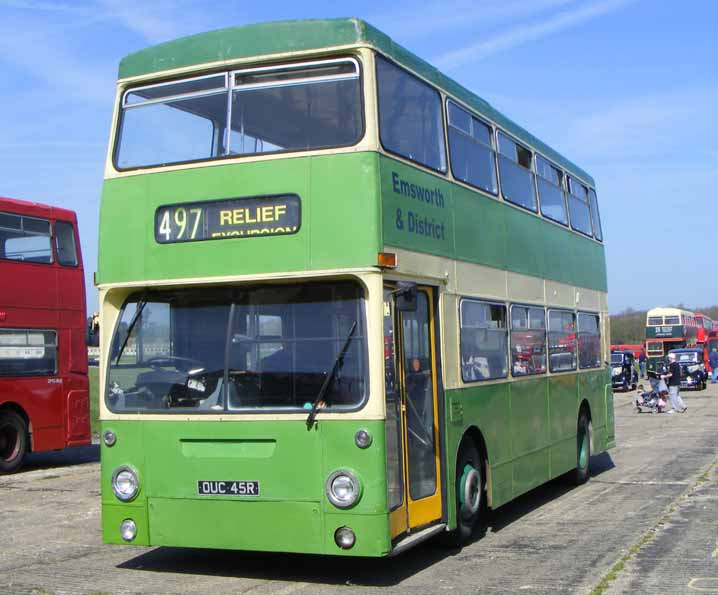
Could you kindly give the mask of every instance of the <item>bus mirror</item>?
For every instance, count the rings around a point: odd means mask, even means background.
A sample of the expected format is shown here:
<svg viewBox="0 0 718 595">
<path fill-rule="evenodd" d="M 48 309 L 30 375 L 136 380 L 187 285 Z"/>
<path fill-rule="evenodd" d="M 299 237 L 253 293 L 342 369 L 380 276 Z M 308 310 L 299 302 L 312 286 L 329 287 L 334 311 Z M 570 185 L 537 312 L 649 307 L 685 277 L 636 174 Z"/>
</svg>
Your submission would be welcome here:
<svg viewBox="0 0 718 595">
<path fill-rule="evenodd" d="M 396 299 L 396 310 L 404 312 L 415 312 L 417 309 L 417 287 L 416 283 L 408 282 L 397 282 Z"/>
</svg>

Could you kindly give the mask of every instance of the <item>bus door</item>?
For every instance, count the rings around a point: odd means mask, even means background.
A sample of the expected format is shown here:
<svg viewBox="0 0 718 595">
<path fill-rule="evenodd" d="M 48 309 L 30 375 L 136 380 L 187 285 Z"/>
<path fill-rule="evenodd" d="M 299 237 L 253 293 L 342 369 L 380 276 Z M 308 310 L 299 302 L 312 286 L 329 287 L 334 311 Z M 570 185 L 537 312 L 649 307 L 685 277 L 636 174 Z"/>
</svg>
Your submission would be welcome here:
<svg viewBox="0 0 718 595">
<path fill-rule="evenodd" d="M 415 309 L 405 307 L 407 302 L 395 287 L 386 287 L 384 293 L 384 345 L 386 400 L 386 437 L 389 501 L 391 516 L 391 538 L 440 519 L 442 511 L 440 480 L 437 391 L 437 371 L 432 288 L 420 287 L 413 298 Z"/>
</svg>

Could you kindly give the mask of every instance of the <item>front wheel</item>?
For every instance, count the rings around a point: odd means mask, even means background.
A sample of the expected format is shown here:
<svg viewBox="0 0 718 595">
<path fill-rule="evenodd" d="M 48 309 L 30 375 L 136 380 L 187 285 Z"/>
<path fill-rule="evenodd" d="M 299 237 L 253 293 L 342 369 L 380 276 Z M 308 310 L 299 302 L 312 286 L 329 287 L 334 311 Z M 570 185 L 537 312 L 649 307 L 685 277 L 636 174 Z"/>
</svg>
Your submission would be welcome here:
<svg viewBox="0 0 718 595">
<path fill-rule="evenodd" d="M 22 464 L 25 455 L 28 449 L 28 439 L 27 426 L 23 418 L 18 414 L 13 411 L 0 412 L 0 474 L 8 474 L 16 472 Z"/>
<path fill-rule="evenodd" d="M 446 535 L 443 541 L 447 545 L 454 547 L 460 547 L 469 542 L 479 518 L 482 505 L 483 481 L 481 458 L 472 438 L 464 437 L 460 445 L 457 459 L 455 488 L 456 492 L 455 505 L 457 525 L 456 529 Z"/>
<path fill-rule="evenodd" d="M 590 457 L 591 453 L 590 438 L 590 423 L 585 413 L 581 413 L 578 420 L 577 429 L 577 463 L 575 468 L 571 474 L 571 478 L 574 484 L 580 485 L 586 482 L 589 477 Z"/>
</svg>

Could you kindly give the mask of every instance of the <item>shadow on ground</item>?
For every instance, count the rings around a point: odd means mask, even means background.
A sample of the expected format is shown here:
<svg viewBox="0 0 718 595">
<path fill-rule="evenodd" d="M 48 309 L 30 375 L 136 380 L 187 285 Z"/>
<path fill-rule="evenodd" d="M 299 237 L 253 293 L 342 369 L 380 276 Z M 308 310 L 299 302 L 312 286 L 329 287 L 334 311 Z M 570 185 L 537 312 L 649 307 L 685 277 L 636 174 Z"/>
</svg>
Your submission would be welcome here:
<svg viewBox="0 0 718 595">
<path fill-rule="evenodd" d="M 424 570 L 448 557 L 458 554 L 462 550 L 445 548 L 435 541 L 429 541 L 395 558 L 348 558 L 312 555 L 159 547 L 118 565 L 119 568 L 136 570 L 281 581 L 290 581 L 332 585 L 389 586 L 399 584 L 408 577 Z M 497 532 L 544 504 L 560 497 L 574 489 L 565 479 L 559 478 L 533 490 L 495 511 L 487 511 L 484 522 L 478 527 L 474 541 L 478 540 L 489 531 Z M 591 476 L 595 477 L 615 466 L 607 453 L 591 457 Z"/>
<path fill-rule="evenodd" d="M 24 461 L 23 466 L 18 473 L 27 472 L 42 469 L 46 469 L 71 466 L 99 462 L 100 458 L 100 449 L 98 444 L 93 444 L 88 446 L 68 448 L 62 450 L 45 452 L 32 453 L 27 456 Z"/>
</svg>

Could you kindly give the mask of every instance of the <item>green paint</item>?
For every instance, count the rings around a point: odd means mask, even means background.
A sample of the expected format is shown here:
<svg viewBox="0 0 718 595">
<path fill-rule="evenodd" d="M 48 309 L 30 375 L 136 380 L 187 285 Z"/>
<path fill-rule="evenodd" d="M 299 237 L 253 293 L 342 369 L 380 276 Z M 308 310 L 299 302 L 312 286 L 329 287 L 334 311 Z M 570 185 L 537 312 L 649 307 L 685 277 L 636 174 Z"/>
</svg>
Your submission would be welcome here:
<svg viewBox="0 0 718 595">
<path fill-rule="evenodd" d="M 445 441 L 449 459 L 444 465 L 448 502 L 455 502 L 455 471 L 459 444 L 465 432 L 474 427 L 482 434 L 487 448 L 491 478 L 488 483 L 492 505 L 495 508 L 547 481 L 571 470 L 576 464 L 576 434 L 579 408 L 585 398 L 589 403 L 594 433 L 594 455 L 603 452 L 611 445 L 605 437 L 614 431 L 606 432 L 605 411 L 609 395 L 605 390 L 607 373 L 604 369 L 587 372 L 534 377 L 510 383 L 484 385 L 477 383 L 473 386 L 446 392 Z M 464 411 L 463 422 L 459 424 L 449 421 L 449 411 L 453 402 L 460 402 Z M 456 527 L 455 511 L 449 508 L 449 527 Z"/>
<path fill-rule="evenodd" d="M 606 291 L 604 246 L 534 216 L 374 152 L 357 153 L 220 165 L 107 180 L 104 186 L 100 218 L 100 245 L 97 280 L 101 284 L 153 280 L 302 271 L 332 268 L 375 267 L 377 254 L 386 245 L 463 260 L 601 291 Z M 270 195 L 295 192 L 301 198 L 301 228 L 295 235 L 236 238 L 159 245 L 154 238 L 154 212 L 161 205 L 202 200 Z M 544 239 L 549 232 L 553 241 Z"/>
<path fill-rule="evenodd" d="M 517 208 L 511 207 L 478 192 L 467 189 L 436 174 L 430 174 L 389 157 L 381 156 L 380 161 L 384 244 L 457 259 L 605 292 L 607 288 L 605 253 L 601 244 Z"/>
<path fill-rule="evenodd" d="M 396 43 L 385 34 L 364 21 L 353 18 L 282 21 L 228 28 L 177 39 L 126 56 L 120 63 L 119 78 L 128 78 L 173 69 L 219 63 L 229 64 L 259 56 L 266 60 L 275 55 L 301 51 L 307 52 L 336 47 L 370 47 L 415 72 L 448 94 L 463 102 L 519 139 L 529 144 L 549 158 L 590 185 L 596 186 L 590 175 L 495 109 L 486 101 L 463 87 L 417 56 Z"/>
<path fill-rule="evenodd" d="M 138 526 L 137 545 L 159 545 L 372 556 L 386 555 L 390 550 L 383 421 L 321 421 L 309 432 L 302 415 L 291 421 L 259 422 L 243 418 L 224 423 L 205 421 L 104 421 L 101 428 L 116 431 L 117 441 L 114 447 L 101 447 L 101 469 L 103 516 L 103 539 L 108 543 L 124 543 L 119 536 L 119 523 L 126 518 L 133 518 Z M 345 511 L 335 508 L 325 497 L 325 480 L 334 470 L 351 470 L 362 482 L 362 496 L 355 506 Z M 202 480 L 255 480 L 260 482 L 260 497 L 198 496 L 197 482 Z M 121 464 L 132 465 L 140 475 L 141 489 L 135 501 L 125 504 L 115 499 L 110 483 L 113 470 Z M 357 543 L 350 551 L 340 550 L 334 543 L 334 531 L 345 524 L 357 533 Z M 369 449 L 359 449 L 354 443 L 354 434 L 361 428 L 368 430 L 374 438 Z"/>
</svg>

